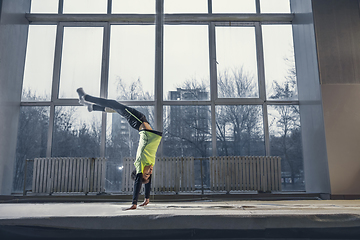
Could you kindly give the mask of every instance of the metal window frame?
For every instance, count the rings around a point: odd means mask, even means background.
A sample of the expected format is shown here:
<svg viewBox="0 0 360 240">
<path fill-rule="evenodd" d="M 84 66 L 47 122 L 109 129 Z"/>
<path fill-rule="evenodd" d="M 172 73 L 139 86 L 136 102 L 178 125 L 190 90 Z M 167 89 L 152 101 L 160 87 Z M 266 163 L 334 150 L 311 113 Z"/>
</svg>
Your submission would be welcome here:
<svg viewBox="0 0 360 240">
<path fill-rule="evenodd" d="M 106 98 L 108 91 L 108 81 L 110 46 L 110 30 L 112 25 L 155 25 L 155 85 L 154 89 L 155 99 L 151 101 L 123 101 L 124 104 L 131 106 L 141 105 L 148 106 L 154 106 L 155 114 L 155 128 L 162 132 L 163 128 L 163 106 L 178 106 L 182 105 L 197 106 L 211 106 L 212 155 L 217 156 L 216 137 L 216 105 L 262 105 L 263 113 L 264 138 L 266 155 L 271 155 L 267 105 L 299 105 L 299 101 L 266 100 L 265 73 L 262 32 L 261 24 L 291 24 L 295 14 L 260 14 L 260 0 L 256 0 L 256 14 L 212 14 L 212 0 L 208 0 L 208 14 L 164 14 L 164 0 L 156 0 L 156 14 L 112 14 L 112 0 L 108 0 L 107 14 L 63 14 L 63 0 L 59 0 L 58 14 L 25 14 L 30 24 L 39 25 L 57 25 L 51 97 L 51 101 L 27 102 L 21 102 L 21 106 L 50 106 L 50 121 L 49 125 L 46 156 L 51 157 L 52 142 L 54 125 L 55 106 L 80 106 L 77 99 L 58 99 L 64 27 L 90 27 L 95 26 L 104 28 L 100 96 Z M 209 54 L 210 100 L 202 101 L 171 101 L 163 99 L 163 65 L 164 25 L 208 25 Z M 250 26 L 255 27 L 256 53 L 258 77 L 259 98 L 218 98 L 217 93 L 216 35 L 215 37 L 215 29 L 219 26 Z M 100 157 L 105 157 L 107 115 L 103 112 L 102 119 Z M 162 145 L 157 153 L 162 156 Z"/>
</svg>

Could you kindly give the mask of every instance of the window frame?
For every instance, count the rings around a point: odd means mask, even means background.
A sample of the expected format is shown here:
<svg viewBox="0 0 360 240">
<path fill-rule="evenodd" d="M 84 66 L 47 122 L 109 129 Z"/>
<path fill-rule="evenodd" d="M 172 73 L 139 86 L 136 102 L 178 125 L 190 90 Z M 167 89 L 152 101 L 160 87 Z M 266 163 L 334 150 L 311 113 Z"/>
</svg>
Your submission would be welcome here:
<svg viewBox="0 0 360 240">
<path fill-rule="evenodd" d="M 156 14 L 112 14 L 112 0 L 108 0 L 107 14 L 63 14 L 63 0 L 59 0 L 58 14 L 39 14 L 27 13 L 26 17 L 32 25 L 57 25 L 51 97 L 51 101 L 33 102 L 22 101 L 20 106 L 50 106 L 50 117 L 46 155 L 51 157 L 55 106 L 79 106 L 78 99 L 59 99 L 58 94 L 59 90 L 60 70 L 64 27 L 103 27 L 103 53 L 100 90 L 100 97 L 107 98 L 110 48 L 110 32 L 111 25 L 133 24 L 138 25 L 155 24 L 155 62 L 154 101 L 122 101 L 125 105 L 134 106 L 141 105 L 154 106 L 155 129 L 163 131 L 163 110 L 165 106 L 188 105 L 205 105 L 210 106 L 211 114 L 212 155 L 216 156 L 216 116 L 215 105 L 262 105 L 265 148 L 266 155 L 270 155 L 270 142 L 267 106 L 272 105 L 299 105 L 299 101 L 275 100 L 266 100 L 263 42 L 261 24 L 292 24 L 294 13 L 264 14 L 260 12 L 260 0 L 254 0 L 256 4 L 256 14 L 234 14 L 212 13 L 212 0 L 208 0 L 208 13 L 190 14 L 164 14 L 164 0 L 156 0 Z M 173 24 L 180 25 L 208 25 L 210 86 L 210 100 L 202 101 L 171 101 L 163 99 L 163 62 L 164 28 L 165 24 L 169 25 Z M 218 98 L 217 93 L 216 41 L 215 28 L 221 26 L 255 26 L 256 54 L 258 73 L 259 98 Z M 103 112 L 100 153 L 101 158 L 105 156 L 106 140 L 106 131 L 107 115 Z M 162 156 L 162 147 L 160 147 L 157 155 Z"/>
</svg>

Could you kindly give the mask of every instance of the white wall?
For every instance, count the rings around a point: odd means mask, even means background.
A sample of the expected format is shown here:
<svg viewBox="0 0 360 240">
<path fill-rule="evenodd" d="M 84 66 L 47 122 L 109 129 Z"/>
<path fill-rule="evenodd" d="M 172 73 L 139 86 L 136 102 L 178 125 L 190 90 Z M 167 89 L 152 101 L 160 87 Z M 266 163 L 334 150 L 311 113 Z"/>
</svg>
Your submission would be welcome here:
<svg viewBox="0 0 360 240">
<path fill-rule="evenodd" d="M 23 15 L 30 10 L 30 0 L 2 0 L 0 27 L 0 195 L 10 195 L 12 186 L 15 157 L 16 143 L 20 102 L 22 80 L 25 57 L 28 26 L 28 22 Z"/>
<path fill-rule="evenodd" d="M 327 145 L 330 171 L 331 189 L 332 194 L 339 195 L 347 195 L 360 194 L 360 108 L 360 84 L 326 84 L 322 86 L 325 123 Z"/>
<path fill-rule="evenodd" d="M 313 6 L 316 34 L 322 95 L 323 95 L 324 117 L 331 188 L 332 195 L 360 195 L 360 79 L 360 12 L 358 0 L 313 0 Z"/>
</svg>

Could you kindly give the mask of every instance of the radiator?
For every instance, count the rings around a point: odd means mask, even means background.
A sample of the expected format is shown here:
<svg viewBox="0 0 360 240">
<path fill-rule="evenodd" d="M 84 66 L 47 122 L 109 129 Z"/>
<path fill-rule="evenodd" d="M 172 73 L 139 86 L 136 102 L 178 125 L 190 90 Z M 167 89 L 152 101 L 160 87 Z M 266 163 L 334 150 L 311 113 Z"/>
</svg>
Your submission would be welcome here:
<svg viewBox="0 0 360 240">
<path fill-rule="evenodd" d="M 157 158 L 154 167 L 151 186 L 153 191 L 162 193 L 173 192 L 190 192 L 195 190 L 195 175 L 201 175 L 201 172 L 194 172 L 194 161 L 198 160 L 209 161 L 209 171 L 203 174 L 202 178 L 207 174 L 209 177 L 210 186 L 207 186 L 211 192 L 250 191 L 266 192 L 277 191 L 281 191 L 281 158 L 276 156 L 222 156 L 220 157 L 199 158 L 189 157 L 169 157 Z M 135 168 L 133 164 L 135 159 L 133 158 L 125 158 L 123 161 L 124 168 L 123 169 L 122 191 L 126 193 L 132 193 L 134 182 L 130 177 L 131 173 Z"/>
<path fill-rule="evenodd" d="M 49 194 L 54 193 L 83 192 L 86 194 L 90 192 L 104 192 L 106 164 L 106 158 L 92 158 L 70 157 L 52 157 L 50 158 L 35 158 L 34 161 L 33 173 L 32 190 L 33 193 L 47 193 Z"/>
<path fill-rule="evenodd" d="M 262 192 L 281 191 L 281 158 L 276 156 L 223 156 L 219 157 L 210 157 L 210 189 L 213 191 L 228 191 L 226 192 L 235 191 L 258 191 Z"/>
<path fill-rule="evenodd" d="M 166 157 L 162 158 L 157 158 L 155 164 L 153 171 L 151 183 L 151 190 L 155 192 L 177 192 L 190 192 L 195 190 L 194 165 L 194 157 Z M 130 176 L 132 171 L 135 169 L 134 164 L 135 158 L 125 158 L 123 161 L 123 180 L 122 191 L 128 193 L 132 193 L 133 189 L 134 182 Z"/>
</svg>

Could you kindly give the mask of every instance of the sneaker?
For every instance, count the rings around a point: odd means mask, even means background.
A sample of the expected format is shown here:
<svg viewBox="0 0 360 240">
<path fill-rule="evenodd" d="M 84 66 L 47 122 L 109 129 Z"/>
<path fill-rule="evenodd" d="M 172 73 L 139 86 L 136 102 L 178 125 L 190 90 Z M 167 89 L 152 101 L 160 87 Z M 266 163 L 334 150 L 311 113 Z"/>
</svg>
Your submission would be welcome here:
<svg viewBox="0 0 360 240">
<path fill-rule="evenodd" d="M 91 112 L 93 111 L 93 104 L 86 104 L 87 106 L 88 111 Z"/>
<path fill-rule="evenodd" d="M 79 103 L 82 105 L 86 105 L 86 102 L 84 98 L 85 94 L 84 90 L 82 89 L 84 88 L 79 88 L 76 90 L 79 96 Z"/>
<path fill-rule="evenodd" d="M 85 94 L 86 96 L 86 94 L 83 89 L 84 88 L 79 88 L 76 90 L 79 96 L 80 101 L 81 99 Z"/>
</svg>

